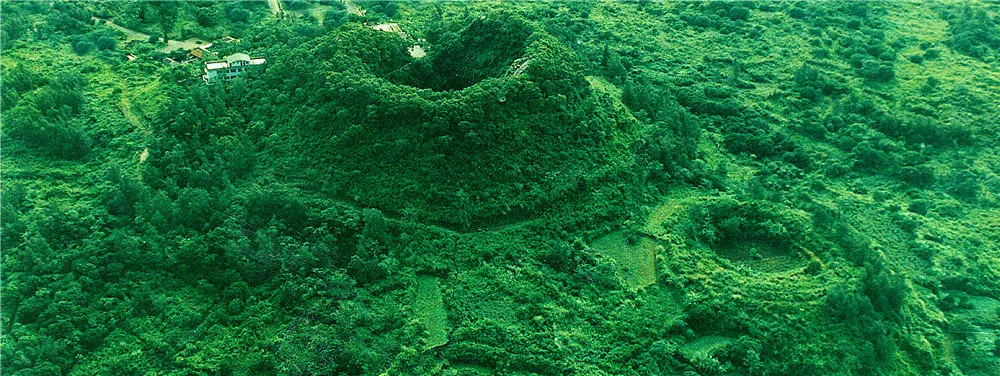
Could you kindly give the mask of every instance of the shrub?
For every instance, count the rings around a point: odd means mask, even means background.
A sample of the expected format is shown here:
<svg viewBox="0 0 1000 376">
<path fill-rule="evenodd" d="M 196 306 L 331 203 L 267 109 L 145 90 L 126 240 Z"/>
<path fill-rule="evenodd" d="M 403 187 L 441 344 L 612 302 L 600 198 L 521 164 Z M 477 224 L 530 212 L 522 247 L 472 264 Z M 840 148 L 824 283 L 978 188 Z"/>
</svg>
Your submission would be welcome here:
<svg viewBox="0 0 1000 376">
<path fill-rule="evenodd" d="M 94 48 L 94 44 L 88 41 L 84 40 L 79 40 L 81 41 L 71 42 L 71 48 L 73 52 L 79 55 L 84 55 L 90 52 Z"/>
<path fill-rule="evenodd" d="M 110 184 L 112 189 L 106 190 L 103 199 L 108 208 L 109 214 L 118 215 L 131 216 L 135 214 L 135 206 L 138 204 L 147 200 L 148 196 L 147 188 L 130 175 L 126 174 L 117 166 L 113 166 L 106 171 L 106 179 Z"/>
<path fill-rule="evenodd" d="M 851 150 L 851 154 L 854 159 L 854 168 L 862 171 L 877 172 L 882 171 L 889 163 L 890 159 L 886 153 L 878 149 L 874 143 L 866 140 L 860 143 Z"/>
<path fill-rule="evenodd" d="M 343 24 L 347 21 L 347 13 L 342 9 L 329 9 L 324 14 L 323 23 L 324 27 L 330 28 L 334 28 L 339 26 Z"/>
<path fill-rule="evenodd" d="M 780 155 L 788 151 L 794 151 L 795 146 L 785 134 L 773 128 L 763 116 L 756 114 L 745 114 L 741 117 L 729 118 L 724 127 L 724 145 L 730 152 L 752 155 L 762 158 Z"/>
<path fill-rule="evenodd" d="M 779 250 L 787 251 L 806 230 L 805 224 L 783 216 L 781 212 L 766 205 L 754 202 L 744 203 L 733 201 L 725 201 L 697 208 L 692 213 L 692 217 L 695 222 L 695 230 L 702 241 L 710 245 L 726 247 L 754 243 L 764 244 Z"/>
<path fill-rule="evenodd" d="M 818 259 L 812 258 L 809 262 L 804 272 L 808 275 L 818 275 L 823 269 L 822 263 Z"/>
<path fill-rule="evenodd" d="M 576 269 L 576 253 L 574 249 L 561 244 L 551 244 L 549 249 L 547 251 L 543 251 L 539 257 L 540 262 L 558 272 L 570 272 Z"/>
<path fill-rule="evenodd" d="M 845 255 L 847 259 L 856 265 L 860 266 L 864 264 L 873 257 L 874 253 L 870 239 L 847 224 L 841 222 L 835 225 L 833 236 L 836 243 L 845 251 Z"/>
<path fill-rule="evenodd" d="M 893 316 L 898 315 L 904 302 L 905 294 L 905 285 L 900 279 L 893 275 L 890 275 L 888 270 L 882 261 L 877 261 L 865 264 L 865 273 L 862 279 L 862 290 L 869 299 L 875 311 L 887 316 Z"/>
<path fill-rule="evenodd" d="M 925 165 L 920 165 L 916 166 L 907 166 L 900 169 L 900 180 L 918 187 L 928 187 L 934 184 L 936 180 L 936 177 L 933 169 Z"/>
<path fill-rule="evenodd" d="M 30 24 L 26 18 L 18 16 L 8 15 L 5 18 L 0 30 L 4 33 L 5 39 L 4 47 L 7 47 L 9 42 L 20 39 L 30 30 Z"/>
<path fill-rule="evenodd" d="M 910 250 L 918 257 L 923 260 L 927 261 L 931 261 L 935 257 L 937 253 L 936 249 L 925 244 L 922 244 L 918 242 L 910 242 Z"/>
<path fill-rule="evenodd" d="M 59 87 L 59 84 L 52 84 L 36 91 L 33 100 L 34 108 L 38 110 L 41 114 L 51 119 L 63 119 L 80 114 L 83 109 L 85 102 L 83 95 L 80 90 Z"/>
<path fill-rule="evenodd" d="M 222 18 L 222 14 L 220 9 L 213 6 L 209 7 L 199 8 L 196 13 L 196 21 L 199 25 L 203 27 L 210 28 L 218 25 L 218 21 Z"/>
<path fill-rule="evenodd" d="M 794 79 L 795 83 L 801 86 L 809 86 L 815 82 L 819 81 L 819 71 L 809 65 L 803 64 L 794 74 Z"/>
<path fill-rule="evenodd" d="M 386 16 L 390 18 L 395 18 L 398 13 L 399 5 L 398 7 L 398 2 L 394 1 L 386 1 L 382 3 L 382 13 Z"/>
<path fill-rule="evenodd" d="M 687 13 L 681 15 L 681 19 L 688 23 L 690 25 L 700 28 L 709 28 L 715 26 L 715 22 L 710 18 L 702 14 L 695 15 L 693 16 Z"/>
<path fill-rule="evenodd" d="M 870 316 L 874 311 L 870 301 L 856 290 L 846 285 L 842 284 L 833 287 L 827 293 L 827 306 L 834 317 L 842 321 L 851 320 L 856 320 L 864 316 Z"/>
<path fill-rule="evenodd" d="M 980 59 L 987 57 L 991 51 L 1000 48 L 1000 28 L 988 12 L 982 9 L 974 9 L 967 7 L 959 11 L 945 13 L 953 36 L 946 43 L 959 52 Z"/>
<path fill-rule="evenodd" d="M 921 94 L 928 95 L 934 92 L 938 88 L 940 84 L 940 80 L 933 76 L 929 76 L 924 84 L 920 88 Z"/>
<path fill-rule="evenodd" d="M 45 116 L 35 109 L 28 110 L 23 107 L 12 109 L 4 121 L 7 134 L 14 138 L 22 140 L 27 146 L 36 150 L 44 155 L 72 160 L 81 160 L 90 152 L 91 140 L 80 128 L 80 122 L 70 118 L 59 117 L 54 119 Z"/>
<path fill-rule="evenodd" d="M 894 68 L 892 64 L 873 60 L 867 60 L 862 62 L 862 65 L 860 71 L 861 76 L 868 80 L 875 82 L 888 82 L 894 78 Z"/>
<path fill-rule="evenodd" d="M 974 201 L 978 199 L 981 188 L 981 184 L 977 175 L 973 172 L 966 169 L 958 173 L 953 179 L 949 187 L 949 192 L 961 199 L 968 201 Z"/>
<path fill-rule="evenodd" d="M 229 11 L 228 15 L 229 21 L 235 23 L 240 23 L 247 22 L 250 16 L 250 12 L 243 8 L 234 8 Z"/>
<path fill-rule="evenodd" d="M 33 90 L 45 83 L 45 80 L 35 72 L 26 68 L 24 64 L 19 64 L 5 70 L 3 78 L 3 85 L 5 89 L 12 90 L 22 94 Z M 6 109 L 15 107 L 9 103 L 5 103 Z"/>
<path fill-rule="evenodd" d="M 907 209 L 911 212 L 921 215 L 926 216 L 933 202 L 925 199 L 917 199 L 910 202 Z"/>
<path fill-rule="evenodd" d="M 306 8 L 310 5 L 304 0 L 290 0 L 285 2 L 287 9 L 292 10 L 301 10 Z"/>
<path fill-rule="evenodd" d="M 741 6 L 736 6 L 729 10 L 728 17 L 733 20 L 739 20 L 744 21 L 748 20 L 750 15 L 750 11 L 748 8 Z"/>
<path fill-rule="evenodd" d="M 107 36 L 101 36 L 96 40 L 95 45 L 98 49 L 104 51 L 108 50 L 112 51 L 116 49 L 117 45 L 117 39 Z"/>
<path fill-rule="evenodd" d="M 849 63 L 855 68 L 860 70 L 863 66 L 865 61 L 870 61 L 871 56 L 866 53 L 855 53 L 850 56 Z"/>
<path fill-rule="evenodd" d="M 895 52 L 891 50 L 888 50 L 883 52 L 878 55 L 879 60 L 890 64 L 896 60 L 897 56 Z"/>
</svg>

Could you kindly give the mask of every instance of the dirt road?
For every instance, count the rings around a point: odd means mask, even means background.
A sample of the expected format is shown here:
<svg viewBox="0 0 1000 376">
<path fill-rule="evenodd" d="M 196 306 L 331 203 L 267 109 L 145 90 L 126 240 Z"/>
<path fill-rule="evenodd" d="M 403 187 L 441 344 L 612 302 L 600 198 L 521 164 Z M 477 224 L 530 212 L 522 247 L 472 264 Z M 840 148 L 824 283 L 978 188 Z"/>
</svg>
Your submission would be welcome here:
<svg viewBox="0 0 1000 376">
<path fill-rule="evenodd" d="M 268 0 L 268 4 L 271 9 L 272 13 L 276 16 L 280 16 L 283 12 L 281 5 L 279 0 Z"/>
<path fill-rule="evenodd" d="M 120 31 L 126 34 L 125 43 L 135 40 L 140 40 L 145 41 L 149 39 L 150 35 L 141 32 L 126 28 L 113 22 L 112 20 L 96 18 L 96 17 L 92 19 L 103 21 L 110 27 Z M 190 38 L 186 40 L 167 40 L 167 45 L 160 49 L 163 52 L 167 52 L 179 49 L 183 49 L 190 50 L 206 42 L 204 42 L 196 38 Z"/>
<path fill-rule="evenodd" d="M 359 8 L 353 1 L 349 0 L 343 0 L 343 2 L 348 13 L 354 14 L 358 16 L 363 16 L 365 15 L 365 11 Z"/>
</svg>

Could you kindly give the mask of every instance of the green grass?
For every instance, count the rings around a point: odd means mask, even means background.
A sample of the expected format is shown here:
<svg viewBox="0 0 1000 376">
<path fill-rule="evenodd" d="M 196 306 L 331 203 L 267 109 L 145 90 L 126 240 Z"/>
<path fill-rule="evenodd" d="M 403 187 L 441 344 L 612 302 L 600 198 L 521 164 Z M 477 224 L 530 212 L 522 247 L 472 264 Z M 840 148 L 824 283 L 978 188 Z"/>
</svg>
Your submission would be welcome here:
<svg viewBox="0 0 1000 376">
<path fill-rule="evenodd" d="M 967 318 L 974 323 L 989 326 L 1000 330 L 1000 302 L 996 299 L 984 296 L 968 295 L 968 303 L 973 307 L 965 313 Z"/>
<path fill-rule="evenodd" d="M 673 229 L 677 222 L 683 218 L 688 208 L 697 204 L 719 199 L 717 196 L 711 196 L 688 187 L 682 187 L 672 190 L 663 196 L 662 203 L 651 210 L 642 231 L 648 235 L 665 240 L 679 240 L 685 235 L 676 233 Z"/>
<path fill-rule="evenodd" d="M 449 328 L 447 320 L 447 313 L 444 308 L 443 298 L 440 289 L 438 277 L 423 276 L 418 277 L 417 294 L 414 306 L 418 320 L 424 325 L 427 330 L 426 344 L 429 349 L 443 345 L 448 342 L 448 334 Z"/>
<path fill-rule="evenodd" d="M 724 347 L 733 341 L 732 339 L 724 336 L 704 336 L 691 341 L 684 345 L 679 350 L 679 352 L 689 359 L 692 360 L 708 358 L 716 351 Z"/>
<path fill-rule="evenodd" d="M 614 259 L 618 267 L 618 274 L 624 284 L 634 291 L 656 282 L 656 270 L 655 263 L 658 244 L 652 239 L 645 237 L 640 237 L 634 244 L 630 244 L 622 233 L 615 233 L 601 238 L 593 242 L 593 246 L 602 253 Z"/>
<path fill-rule="evenodd" d="M 490 195 L 474 196 L 467 209 L 501 213 L 454 232 L 431 223 L 453 213 L 446 195 L 484 166 L 475 164 L 453 178 L 427 179 L 440 191 L 413 189 L 393 207 L 411 210 L 415 199 L 428 202 L 410 212 L 386 212 L 384 227 L 335 200 L 344 188 L 309 163 L 336 149 L 311 148 L 304 158 L 293 157 L 280 115 L 314 113 L 293 90 L 279 90 L 292 60 L 336 64 L 340 58 L 305 59 L 290 48 L 336 30 L 320 30 L 294 17 L 241 30 L 214 30 L 241 37 L 249 50 L 266 51 L 272 71 L 244 87 L 202 85 L 194 78 L 177 85 L 181 71 L 146 58 L 131 62 L 105 54 L 74 55 L 64 37 L 16 42 L 0 62 L 6 72 L 18 63 L 45 77 L 76 71 L 86 76 L 87 120 L 79 125 L 94 141 L 92 154 L 80 162 L 38 156 L 6 134 L 5 189 L 24 203 L 3 213 L 23 222 L 24 241 L 7 241 L 10 257 L 4 260 L 13 322 L 5 322 L 13 369 L 57 374 L 172 373 L 239 374 L 379 374 L 505 374 L 784 374 L 799 366 L 816 374 L 856 374 L 863 364 L 865 344 L 890 345 L 875 374 L 944 374 L 993 375 L 1000 366 L 994 347 L 1000 326 L 1000 173 L 996 134 L 1000 71 L 993 57 L 984 61 L 951 50 L 951 26 L 941 12 L 964 4 L 874 3 L 858 31 L 841 25 L 854 16 L 838 3 L 752 3 L 748 20 L 729 22 L 725 3 L 604 2 L 402 3 L 397 23 L 433 48 L 437 23 L 500 8 L 528 17 L 562 42 L 587 64 L 582 76 L 601 105 L 581 120 L 614 113 L 617 127 L 644 121 L 619 101 L 629 82 L 648 82 L 694 112 L 702 132 L 689 179 L 680 174 L 655 187 L 623 178 L 643 169 L 643 154 L 598 159 L 594 166 L 630 166 L 602 179 L 565 179 L 565 200 L 507 215 L 509 200 L 481 206 Z M 966 145 L 915 145 L 843 110 L 853 92 L 904 123 L 918 110 L 938 124 L 968 127 L 977 140 Z M 752 223 L 803 224 L 774 236 L 788 246 L 712 241 L 711 220 L 699 214 L 721 201 L 772 209 L 781 215 L 747 218 Z M 815 164 L 800 171 L 781 155 L 752 156 L 728 150 L 731 123 L 760 119 L 764 131 L 783 134 Z M 933 183 L 911 184 L 886 171 L 858 171 L 851 148 L 864 136 L 895 147 L 899 165 L 924 164 L 936 173 Z M 496 116 L 484 107 L 414 133 L 429 138 L 366 140 L 336 146 L 340 150 L 391 142 L 403 151 L 429 142 L 456 143 L 476 139 L 481 127 L 452 129 L 465 120 Z M 535 159 L 512 160 L 541 139 L 524 130 L 537 123 L 539 133 L 560 131 L 564 117 L 531 119 L 532 101 L 504 116 L 524 122 L 497 129 L 519 133 L 500 171 L 531 171 Z M 896 77 L 887 82 L 867 82 L 843 55 L 848 35 L 862 47 L 887 46 Z M 386 102 L 352 103 L 383 92 L 381 77 L 371 85 L 315 85 L 317 97 L 350 88 L 359 92 L 328 108 L 330 124 L 379 125 L 336 113 L 344 107 L 379 113 Z M 870 286 L 905 295 L 900 309 L 841 316 L 828 300 L 835 286 L 865 304 L 877 299 Z M 138 175 L 137 216 L 110 214 L 103 203 L 125 189 L 110 183 L 104 171 L 114 165 Z M 737 114 L 708 114 L 680 96 L 711 87 L 732 87 Z M 805 64 L 843 87 L 810 102 L 800 101 L 794 73 Z M 216 182 L 203 178 L 225 172 L 233 159 L 260 157 L 247 178 Z M 872 246 L 866 262 L 854 260 L 834 232 L 846 227 L 860 234 L 857 243 Z M 977 175 L 980 194 L 972 199 L 952 195 L 955 176 L 965 169 Z M 447 94 L 422 96 L 407 90 L 397 121 Z M 457 147 L 435 147 L 444 151 L 413 176 L 431 176 L 452 162 Z M 256 190 L 274 191 L 280 213 L 255 213 Z M 599 57 L 610 49 L 626 63 L 627 77 L 611 76 Z M 209 132 L 188 132 L 189 123 L 168 121 L 185 111 L 206 118 Z M 322 146 L 340 130 L 318 131 L 303 121 L 303 138 Z M 603 135 L 624 147 L 652 123 Z M 883 264 L 891 285 L 864 285 L 873 264 Z M 913 64 L 907 57 L 924 53 L 923 41 L 940 50 L 940 57 Z M 588 260 L 580 253 L 576 239 L 594 239 L 589 247 L 602 257 Z M 282 190 L 285 171 L 296 171 L 301 190 Z M 330 5 L 313 5 L 294 14 L 322 17 Z M 206 227 L 196 220 L 205 206 L 220 218 Z M 264 276 L 260 254 L 283 261 Z M 233 152 L 230 138 L 251 144 L 245 155 Z M 560 182 L 571 168 L 561 166 L 545 177 Z M 608 180 L 613 187 L 569 204 Z M 42 31 L 50 17 L 40 12 L 30 21 Z M 705 28 L 688 21 L 702 15 L 718 25 Z M 584 211 L 627 201 L 629 209 Z M 359 168 L 334 157 L 329 164 L 343 170 Z M 929 76 L 942 81 L 936 90 L 922 90 Z M 639 191 L 634 203 L 611 191 Z M 200 98 L 192 105 L 172 106 L 177 98 Z M 809 9 L 809 17 L 791 16 L 790 7 Z M 839 129 L 827 121 L 838 115 L 848 122 Z M 948 296 L 963 296 L 959 305 L 945 304 Z M 382 205 L 382 195 L 372 194 L 370 206 Z M 856 124 L 862 137 L 841 131 Z M 927 210 L 908 211 L 919 198 Z M 189 8 L 180 24 L 195 23 Z M 191 197 L 210 197 L 217 207 Z M 542 90 L 553 79 L 539 76 Z M 576 99 L 553 97 L 553 105 Z M 135 162 L 148 149 L 148 162 Z"/>
</svg>

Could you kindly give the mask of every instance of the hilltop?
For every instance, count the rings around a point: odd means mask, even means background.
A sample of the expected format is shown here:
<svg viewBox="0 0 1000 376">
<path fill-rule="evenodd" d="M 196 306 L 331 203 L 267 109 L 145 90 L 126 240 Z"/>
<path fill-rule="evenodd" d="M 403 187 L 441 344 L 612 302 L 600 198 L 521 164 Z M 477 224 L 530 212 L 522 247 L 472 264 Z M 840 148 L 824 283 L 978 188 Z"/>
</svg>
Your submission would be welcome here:
<svg viewBox="0 0 1000 376">
<path fill-rule="evenodd" d="M 3 334 L 5 371 L 14 374 L 129 374 L 756 375 L 993 375 L 1000 366 L 1000 169 L 1000 91 L 1000 9 L 994 3 L 789 2 L 403 2 L 275 1 L 267 2 L 4 2 L 1 39 L 3 94 Z M 211 86 L 200 79 L 206 62 L 187 47 L 221 57 L 236 53 L 266 58 L 266 63 Z"/>
</svg>

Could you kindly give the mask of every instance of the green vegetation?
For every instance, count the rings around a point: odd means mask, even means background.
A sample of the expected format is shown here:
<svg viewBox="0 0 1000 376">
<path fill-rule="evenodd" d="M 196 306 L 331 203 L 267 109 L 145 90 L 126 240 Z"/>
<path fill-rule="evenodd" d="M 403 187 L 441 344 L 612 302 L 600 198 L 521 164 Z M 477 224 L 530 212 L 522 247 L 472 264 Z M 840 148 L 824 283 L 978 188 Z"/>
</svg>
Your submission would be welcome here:
<svg viewBox="0 0 1000 376">
<path fill-rule="evenodd" d="M 413 306 L 417 316 L 428 332 L 427 339 L 427 347 L 435 347 L 443 345 L 447 343 L 448 327 L 446 313 L 443 302 L 443 298 L 440 289 L 437 277 L 419 277 L 417 287 L 417 296 Z"/>
<path fill-rule="evenodd" d="M 614 260 L 617 266 L 617 273 L 622 279 L 623 284 L 630 287 L 633 291 L 652 284 L 656 282 L 656 273 L 655 260 L 658 247 L 654 241 L 648 238 L 644 237 L 638 239 L 628 238 L 624 235 L 616 233 L 594 240 L 592 246 L 604 255 Z"/>
<path fill-rule="evenodd" d="M 224 374 L 665 375 L 994 375 L 1000 367 L 1000 96 L 1000 8 L 996 3 L 788 2 L 416 2 L 283 0 L 267 2 L 3 2 L 0 28 L 3 159 L 2 347 L 5 372 L 14 375 Z M 199 78 L 204 65 L 188 51 L 207 42 L 218 57 L 238 52 L 267 57 L 267 65 L 227 82 L 208 86 Z M 410 54 L 415 43 L 427 54 Z"/>
</svg>

